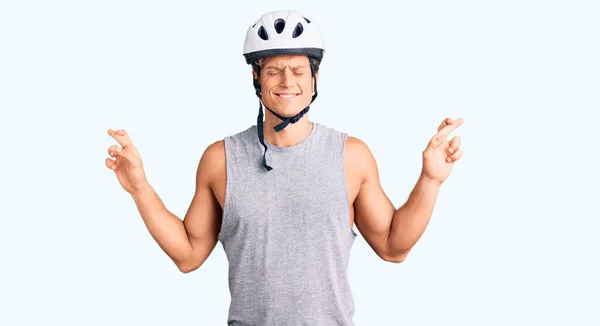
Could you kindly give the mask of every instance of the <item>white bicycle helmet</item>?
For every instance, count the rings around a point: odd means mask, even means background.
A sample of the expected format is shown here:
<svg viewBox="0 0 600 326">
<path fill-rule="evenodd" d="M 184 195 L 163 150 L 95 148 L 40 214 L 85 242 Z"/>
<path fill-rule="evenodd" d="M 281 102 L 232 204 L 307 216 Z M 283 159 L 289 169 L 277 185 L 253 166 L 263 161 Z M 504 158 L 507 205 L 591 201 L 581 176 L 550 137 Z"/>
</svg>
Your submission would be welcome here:
<svg viewBox="0 0 600 326">
<path fill-rule="evenodd" d="M 314 82 L 314 92 L 312 97 L 311 104 L 317 97 L 316 67 L 315 60 L 321 61 L 325 50 L 323 37 L 317 25 L 300 12 L 296 11 L 273 11 L 263 15 L 248 29 L 244 44 L 243 54 L 247 63 L 252 65 L 256 74 L 260 76 L 260 67 L 255 61 L 259 59 L 270 56 L 290 54 L 308 55 L 312 75 Z M 273 170 L 266 162 L 266 155 L 267 147 L 264 141 L 262 101 L 260 84 L 258 79 L 253 79 L 256 94 L 259 98 L 259 113 L 257 121 L 257 131 L 259 140 L 264 148 L 262 164 L 267 171 Z M 265 106 L 269 111 L 283 121 L 273 128 L 277 132 L 282 130 L 290 123 L 296 123 L 310 109 L 310 104 L 293 117 L 284 117 Z"/>
<path fill-rule="evenodd" d="M 286 54 L 304 54 L 317 59 L 322 59 L 325 48 L 323 37 L 318 26 L 299 11 L 274 11 L 261 16 L 259 20 L 248 29 L 245 39 L 243 53 L 246 59 L 249 64 L 253 61 L 266 56 Z"/>
</svg>

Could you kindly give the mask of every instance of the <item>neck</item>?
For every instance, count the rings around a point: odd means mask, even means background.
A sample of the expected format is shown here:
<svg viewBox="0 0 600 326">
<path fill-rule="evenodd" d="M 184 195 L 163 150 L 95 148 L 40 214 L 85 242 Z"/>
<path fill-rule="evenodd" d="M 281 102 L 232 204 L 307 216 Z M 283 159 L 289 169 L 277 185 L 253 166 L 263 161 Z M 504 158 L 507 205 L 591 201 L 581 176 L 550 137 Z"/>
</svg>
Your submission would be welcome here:
<svg viewBox="0 0 600 326">
<path fill-rule="evenodd" d="M 265 140 L 278 147 L 288 147 L 296 145 L 306 138 L 311 132 L 314 124 L 308 120 L 308 114 L 305 114 L 300 120 L 293 124 L 291 123 L 285 128 L 277 133 L 273 128 L 282 121 L 267 110 L 265 110 L 264 135 Z"/>
</svg>

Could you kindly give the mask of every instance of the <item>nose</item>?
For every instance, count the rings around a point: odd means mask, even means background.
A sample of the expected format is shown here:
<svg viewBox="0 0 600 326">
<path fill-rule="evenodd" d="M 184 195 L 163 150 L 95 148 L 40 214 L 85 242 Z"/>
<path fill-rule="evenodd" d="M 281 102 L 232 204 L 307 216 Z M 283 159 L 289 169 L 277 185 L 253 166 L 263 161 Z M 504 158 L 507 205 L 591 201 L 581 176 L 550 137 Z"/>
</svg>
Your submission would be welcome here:
<svg viewBox="0 0 600 326">
<path fill-rule="evenodd" d="M 292 87 L 294 84 L 294 79 L 293 72 L 289 69 L 287 67 L 283 70 L 282 75 L 280 82 L 280 86 L 283 87 Z"/>
</svg>

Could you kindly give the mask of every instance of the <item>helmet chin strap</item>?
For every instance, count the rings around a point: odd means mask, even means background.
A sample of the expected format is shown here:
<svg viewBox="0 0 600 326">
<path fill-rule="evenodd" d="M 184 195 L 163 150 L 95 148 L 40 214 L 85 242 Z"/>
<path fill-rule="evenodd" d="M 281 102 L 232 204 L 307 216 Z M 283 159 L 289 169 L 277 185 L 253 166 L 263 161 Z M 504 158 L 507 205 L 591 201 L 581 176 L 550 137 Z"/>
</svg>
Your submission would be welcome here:
<svg viewBox="0 0 600 326">
<path fill-rule="evenodd" d="M 316 99 L 318 94 L 317 89 L 317 82 L 315 76 L 315 71 L 313 59 L 309 57 L 311 73 L 314 83 L 314 92 L 311 101 L 308 106 L 293 117 L 286 117 L 277 113 L 265 106 L 263 106 L 283 122 L 275 126 L 274 129 L 277 133 L 285 128 L 291 123 L 293 124 L 299 121 L 310 109 L 310 104 Z M 267 171 L 271 171 L 273 169 L 266 162 L 266 155 L 267 147 L 264 141 L 263 118 L 263 109 L 262 111 L 263 104 L 260 83 L 258 82 L 259 74 L 259 69 L 257 72 L 257 78 L 254 78 L 253 81 L 256 93 L 259 99 L 259 112 L 257 120 L 257 131 L 260 143 L 263 145 L 264 149 L 262 164 Z"/>
<path fill-rule="evenodd" d="M 305 108 L 295 116 L 293 117 L 285 117 L 280 115 L 274 111 L 265 106 L 264 106 L 264 102 L 263 106 L 273 114 L 282 121 L 282 122 L 275 126 L 274 129 L 277 133 L 278 132 L 284 129 L 290 123 L 295 123 L 301 119 L 303 115 L 309 111 L 310 107 L 308 106 Z"/>
</svg>

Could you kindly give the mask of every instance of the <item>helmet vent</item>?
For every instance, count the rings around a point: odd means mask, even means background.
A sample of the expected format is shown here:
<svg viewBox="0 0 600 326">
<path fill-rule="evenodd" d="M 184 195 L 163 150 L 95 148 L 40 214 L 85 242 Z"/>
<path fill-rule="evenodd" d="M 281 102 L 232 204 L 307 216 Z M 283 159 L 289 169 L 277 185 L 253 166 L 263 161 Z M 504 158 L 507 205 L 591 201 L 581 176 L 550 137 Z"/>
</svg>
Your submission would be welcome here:
<svg viewBox="0 0 600 326">
<path fill-rule="evenodd" d="M 295 28 L 292 35 L 293 38 L 296 38 L 301 35 L 303 31 L 303 27 L 301 23 L 298 23 Z"/>
<path fill-rule="evenodd" d="M 268 35 L 264 27 L 262 26 L 261 26 L 258 31 L 258 35 L 261 39 L 265 40 L 268 40 Z"/>
<path fill-rule="evenodd" d="M 274 23 L 274 25 L 275 29 L 278 34 L 281 34 L 285 27 L 285 21 L 282 19 L 277 19 Z"/>
<path fill-rule="evenodd" d="M 303 17 L 307 23 L 310 23 L 311 21 L 305 17 Z"/>
</svg>

